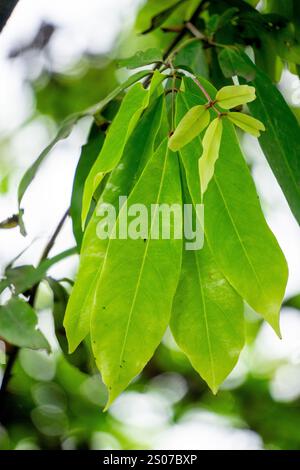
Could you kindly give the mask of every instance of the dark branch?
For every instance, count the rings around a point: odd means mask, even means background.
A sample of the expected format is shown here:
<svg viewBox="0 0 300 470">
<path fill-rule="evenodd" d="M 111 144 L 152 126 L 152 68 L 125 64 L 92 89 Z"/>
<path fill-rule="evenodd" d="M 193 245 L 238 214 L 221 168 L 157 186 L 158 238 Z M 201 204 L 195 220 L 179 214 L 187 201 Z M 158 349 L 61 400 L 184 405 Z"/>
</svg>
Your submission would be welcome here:
<svg viewBox="0 0 300 470">
<path fill-rule="evenodd" d="M 0 32 L 2 31 L 12 13 L 18 2 L 18 0 L 0 0 Z"/>
</svg>

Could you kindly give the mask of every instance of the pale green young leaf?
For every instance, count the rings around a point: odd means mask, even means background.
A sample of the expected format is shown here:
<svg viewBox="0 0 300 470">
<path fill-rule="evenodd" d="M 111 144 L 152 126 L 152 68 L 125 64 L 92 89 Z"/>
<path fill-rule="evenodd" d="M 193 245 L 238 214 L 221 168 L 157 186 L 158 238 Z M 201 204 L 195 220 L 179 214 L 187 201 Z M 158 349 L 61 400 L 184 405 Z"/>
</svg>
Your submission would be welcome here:
<svg viewBox="0 0 300 470">
<path fill-rule="evenodd" d="M 232 124 L 227 121 L 223 125 L 223 134 L 219 157 L 215 169 L 214 176 L 204 196 L 205 212 L 205 234 L 217 262 L 227 279 L 236 290 L 256 312 L 261 314 L 279 334 L 279 313 L 287 282 L 288 272 L 286 261 L 280 248 L 263 215 L 252 178 L 238 143 Z M 192 80 L 187 79 L 185 98 L 188 107 L 192 107 L 199 99 L 197 95 L 198 91 Z M 195 147 L 194 152 L 201 152 L 201 142 L 198 138 L 194 143 Z M 214 88 L 207 82 L 202 80 L 209 93 L 214 94 Z"/>
<path fill-rule="evenodd" d="M 73 352 L 88 333 L 90 328 L 90 317 L 96 281 L 100 275 L 109 239 L 101 239 L 97 237 L 97 227 L 100 220 L 96 208 L 87 227 L 83 240 L 81 252 L 79 269 L 74 287 L 71 294 L 67 308 L 64 323 L 66 329 L 70 352 Z M 154 145 L 161 125 L 164 106 L 164 97 L 160 96 L 144 114 L 128 141 L 119 165 L 112 171 L 98 204 L 98 208 L 102 203 L 113 204 L 118 215 L 119 206 L 118 201 L 119 196 L 128 196 L 154 149 Z"/>
<path fill-rule="evenodd" d="M 292 211 L 299 224 L 300 222 L 300 136 L 299 125 L 294 114 L 277 87 L 272 82 L 269 77 L 256 66 L 244 52 L 229 49 L 226 54 L 222 51 L 219 56 L 219 60 L 226 64 L 229 62 L 235 64 L 235 75 L 244 76 L 243 71 L 245 67 L 253 72 L 254 78 L 251 84 L 256 88 L 257 99 L 249 104 L 249 111 L 266 124 L 266 132 L 263 133 L 259 141 L 260 145 L 277 180 L 282 189 Z"/>
<path fill-rule="evenodd" d="M 223 108 L 226 109 L 230 109 L 235 107 L 241 105 L 254 101 L 256 99 L 255 92 L 255 88 L 247 85 L 232 85 L 221 88 L 217 93 L 216 96 L 217 103 Z"/>
<path fill-rule="evenodd" d="M 239 127 L 246 132 L 256 137 L 260 136 L 261 131 L 265 131 L 265 127 L 262 122 L 250 116 L 243 113 L 235 112 L 231 112 L 227 114 L 227 118 L 234 124 Z"/>
<path fill-rule="evenodd" d="M 221 141 L 223 124 L 222 126 L 222 120 L 218 117 L 213 120 L 206 131 L 203 140 L 203 152 L 200 158 L 199 163 L 199 171 L 200 179 L 201 191 L 202 197 L 205 192 L 212 177 L 213 177 L 215 164 L 218 159 Z"/>
<path fill-rule="evenodd" d="M 181 190 L 179 169 L 177 156 L 169 151 L 165 139 L 147 165 L 128 200 L 128 208 L 142 201 L 147 211 L 148 229 L 137 239 L 111 238 L 105 258 L 102 271 L 97 283 L 91 316 L 91 330 L 92 346 L 97 365 L 101 372 L 102 378 L 108 389 L 109 395 L 107 406 L 123 391 L 134 377 L 139 374 L 150 359 L 162 338 L 170 319 L 172 303 L 180 273 L 182 241 L 174 236 L 174 225 L 181 233 Z M 150 232 L 160 217 L 158 206 L 162 204 L 178 204 L 180 220 L 170 218 L 170 238 L 163 239 L 161 223 L 158 238 L 154 239 Z M 118 233 L 124 211 L 122 207 L 116 227 L 116 233 Z M 152 204 L 156 206 L 150 218 Z"/>
<path fill-rule="evenodd" d="M 213 392 L 217 392 L 219 386 L 229 374 L 237 362 L 241 350 L 244 344 L 244 324 L 242 299 L 230 285 L 218 268 L 206 240 L 205 239 L 203 249 L 191 251 L 184 250 L 181 274 L 173 305 L 171 323 L 171 330 L 179 347 L 187 356 L 195 369 L 207 383 Z M 180 155 L 188 175 L 190 187 L 194 193 L 193 204 L 200 204 L 199 183 L 195 177 L 195 172 L 197 168 L 197 160 L 187 147 L 181 151 Z M 191 202 L 187 187 L 185 185 L 185 202 L 190 204 Z"/>
<path fill-rule="evenodd" d="M 0 336 L 8 342 L 19 347 L 25 347 L 33 349 L 46 349 L 50 352 L 50 346 L 48 342 L 41 332 L 37 328 L 37 315 L 31 306 L 23 300 L 17 297 L 12 297 L 8 302 L 0 307 Z"/>
<path fill-rule="evenodd" d="M 202 105 L 197 105 L 190 109 L 181 120 L 175 130 L 175 131 L 169 140 L 168 146 L 174 152 L 185 146 L 187 144 L 203 131 L 207 127 L 209 123 L 210 117 L 209 111 Z"/>
<path fill-rule="evenodd" d="M 84 187 L 82 207 L 82 225 L 84 226 L 89 210 L 91 201 L 94 193 L 101 180 L 105 174 L 113 169 L 118 163 L 121 157 L 127 141 L 139 119 L 143 110 L 147 107 L 149 98 L 149 91 L 144 89 L 139 82 L 131 88 L 125 96 L 118 112 L 109 128 L 103 147 L 88 176 Z"/>
</svg>

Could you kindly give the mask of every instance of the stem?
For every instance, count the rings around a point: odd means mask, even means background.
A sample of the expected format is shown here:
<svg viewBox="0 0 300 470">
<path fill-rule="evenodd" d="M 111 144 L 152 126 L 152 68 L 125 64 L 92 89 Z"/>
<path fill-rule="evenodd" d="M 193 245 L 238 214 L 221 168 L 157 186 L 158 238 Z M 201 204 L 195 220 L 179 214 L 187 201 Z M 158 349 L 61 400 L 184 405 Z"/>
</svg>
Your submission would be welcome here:
<svg viewBox="0 0 300 470">
<path fill-rule="evenodd" d="M 14 346 L 10 352 L 7 364 L 4 373 L 0 389 L 0 420 L 2 423 L 5 418 L 5 404 L 7 392 L 7 388 L 9 381 L 11 377 L 12 370 L 20 348 L 18 346 Z M 69 208 L 64 214 L 57 226 L 45 248 L 40 259 L 40 263 L 46 259 L 56 240 L 64 224 L 69 213 Z M 28 302 L 30 306 L 34 307 L 34 305 L 38 287 L 39 284 L 36 284 L 31 288 Z"/>
</svg>

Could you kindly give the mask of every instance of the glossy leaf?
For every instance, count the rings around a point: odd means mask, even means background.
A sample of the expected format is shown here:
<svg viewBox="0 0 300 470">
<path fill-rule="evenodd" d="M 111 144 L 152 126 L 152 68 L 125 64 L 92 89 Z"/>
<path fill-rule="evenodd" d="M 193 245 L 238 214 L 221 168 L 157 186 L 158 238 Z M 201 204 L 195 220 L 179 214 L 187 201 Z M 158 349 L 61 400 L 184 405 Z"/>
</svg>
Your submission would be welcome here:
<svg viewBox="0 0 300 470">
<path fill-rule="evenodd" d="M 231 284 L 256 312 L 261 314 L 279 333 L 279 313 L 286 286 L 288 274 L 286 261 L 274 236 L 267 224 L 263 215 L 252 178 L 240 148 L 232 125 L 228 121 L 223 123 L 223 131 L 219 157 L 217 161 L 213 178 L 204 196 L 205 212 L 205 233 L 209 244 L 220 268 Z M 186 86 L 187 91 L 184 95 L 188 107 L 195 105 L 195 101 L 199 99 L 197 95 L 198 89 L 192 80 L 186 79 Z M 214 88 L 207 82 L 202 80 L 209 93 L 214 94 Z M 199 139 L 197 152 L 201 153 L 201 143 Z"/>
<path fill-rule="evenodd" d="M 153 31 L 161 26 L 173 13 L 179 6 L 185 2 L 187 1 L 185 0 L 178 0 L 177 2 L 165 9 L 161 11 L 157 14 L 151 19 L 151 25 L 147 29 L 142 32 L 142 34 L 147 34 Z"/>
<path fill-rule="evenodd" d="M 295 116 L 285 101 L 279 90 L 274 86 L 269 77 L 258 69 L 245 54 L 232 51 L 230 53 L 231 59 L 235 61 L 238 66 L 237 74 L 239 74 L 240 67 L 252 67 L 256 77 L 252 83 L 256 90 L 257 99 L 249 105 L 250 112 L 257 118 L 265 124 L 267 130 L 262 135 L 259 142 L 273 172 L 277 180 L 283 191 L 293 213 L 299 224 L 300 222 L 300 138 L 299 125 Z"/>
<path fill-rule="evenodd" d="M 265 126 L 258 120 L 250 116 L 243 113 L 235 112 L 232 112 L 228 113 L 227 118 L 234 124 L 239 127 L 246 132 L 256 137 L 258 137 L 261 135 L 261 131 L 265 131 Z"/>
<path fill-rule="evenodd" d="M 244 343 L 244 330 L 243 303 L 241 299 L 219 270 L 206 240 L 205 239 L 203 249 L 191 251 L 184 250 L 180 280 L 173 304 L 171 323 L 171 330 L 179 347 L 187 355 L 195 369 L 208 384 L 214 393 L 233 368 L 236 363 Z M 193 143 L 181 150 L 180 157 L 183 163 L 183 181 L 186 175 L 188 179 L 184 184 L 185 203 L 200 204 L 200 186 L 199 179 L 195 178 L 198 166 L 197 154 L 193 152 L 195 146 Z M 179 97 L 177 112 L 181 113 L 186 106 Z"/>
<path fill-rule="evenodd" d="M 141 372 L 146 363 L 150 360 L 168 325 L 170 317 L 172 304 L 180 272 L 182 240 L 174 238 L 172 232 L 170 239 L 162 239 L 160 226 L 160 236 L 156 239 L 151 238 L 151 229 L 159 218 L 157 206 L 150 220 L 146 236 L 136 239 L 129 238 L 124 240 L 117 237 L 110 240 L 101 274 L 98 278 L 92 310 L 91 327 L 92 346 L 98 367 L 109 392 L 109 400 L 107 406 L 123 391 L 134 377 Z M 128 200 L 128 207 L 142 202 L 150 213 L 152 204 L 181 204 L 181 194 L 180 179 L 177 155 L 169 152 L 166 138 L 147 165 Z M 119 229 L 121 212 L 117 224 L 117 234 Z"/>
<path fill-rule="evenodd" d="M 5 271 L 5 277 L 0 280 L 0 294 L 8 287 L 13 288 L 14 293 L 17 294 L 23 293 L 37 284 L 41 282 L 46 275 L 47 271 L 55 264 L 64 259 L 77 253 L 75 248 L 71 248 L 62 252 L 54 257 L 43 260 L 37 267 L 30 265 L 26 265 L 15 267 L 8 266 Z"/>
<path fill-rule="evenodd" d="M 68 339 L 70 352 L 74 351 L 78 345 L 88 333 L 90 328 L 90 317 L 96 280 L 102 269 L 103 261 L 107 248 L 108 240 L 98 238 L 96 232 L 99 219 L 96 208 L 87 227 L 83 240 L 79 269 L 76 280 L 67 308 L 64 322 Z M 114 206 L 118 215 L 118 196 L 128 196 L 135 182 L 138 178 L 154 149 L 154 145 L 161 123 L 164 103 L 164 99 L 161 95 L 146 112 L 142 117 L 136 128 L 133 132 L 125 148 L 124 153 L 119 165 L 113 170 L 98 203 L 98 207 L 105 202 Z"/>
<path fill-rule="evenodd" d="M 75 174 L 72 191 L 70 213 L 72 220 L 73 232 L 78 248 L 80 249 L 83 235 L 81 222 L 82 204 L 82 200 L 85 181 L 103 145 L 104 139 L 104 134 L 95 124 L 92 128 L 88 141 L 82 148 L 81 153 Z"/>
<path fill-rule="evenodd" d="M 109 129 L 103 147 L 90 172 L 86 180 L 84 188 L 82 207 L 82 222 L 83 226 L 89 211 L 91 201 L 94 193 L 101 180 L 105 174 L 113 169 L 118 163 L 122 155 L 125 146 L 128 139 L 135 127 L 139 119 L 142 112 L 148 104 L 149 96 L 149 92 L 143 88 L 141 84 L 138 83 L 131 88 L 125 96 L 120 107 L 118 112 Z"/>
<path fill-rule="evenodd" d="M 234 107 L 248 103 L 255 100 L 255 88 L 247 85 L 233 85 L 231 86 L 226 86 L 222 88 L 218 91 L 216 95 L 216 99 L 218 103 L 222 108 L 226 109 L 230 109 Z"/>
<path fill-rule="evenodd" d="M 181 120 L 176 128 L 174 133 L 169 140 L 168 146 L 174 152 L 185 146 L 187 144 L 203 131 L 202 130 L 206 128 L 209 123 L 210 117 L 209 111 L 205 106 L 201 105 L 197 105 L 190 109 Z"/>
<path fill-rule="evenodd" d="M 37 317 L 35 312 L 29 304 L 23 300 L 17 297 L 13 297 L 4 305 L 0 306 L 0 337 L 4 338 L 7 342 L 20 347 L 25 347 L 33 349 L 46 349 L 50 352 L 50 347 L 48 342 L 41 332 L 37 328 Z"/>
<path fill-rule="evenodd" d="M 223 73 L 226 78 L 232 77 L 238 75 L 249 81 L 254 79 L 256 74 L 256 70 L 252 66 L 250 62 L 250 64 L 242 60 L 242 59 L 238 52 L 231 50 L 233 49 L 225 48 L 219 53 L 218 58 L 219 64 Z"/>
<path fill-rule="evenodd" d="M 203 148 L 203 151 L 199 161 L 199 171 L 201 191 L 202 197 L 207 189 L 209 183 L 213 177 L 215 164 L 219 156 L 219 153 L 222 135 L 222 131 L 223 127 L 222 120 L 218 117 L 213 120 L 208 128 L 205 133 L 202 144 Z"/>
</svg>

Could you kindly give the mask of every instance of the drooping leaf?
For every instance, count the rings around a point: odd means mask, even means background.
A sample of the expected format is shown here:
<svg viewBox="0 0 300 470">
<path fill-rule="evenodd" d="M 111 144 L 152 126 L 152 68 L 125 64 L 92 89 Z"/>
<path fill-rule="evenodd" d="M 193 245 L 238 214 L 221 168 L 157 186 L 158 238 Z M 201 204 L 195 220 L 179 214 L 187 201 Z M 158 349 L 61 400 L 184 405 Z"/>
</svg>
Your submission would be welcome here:
<svg viewBox="0 0 300 470">
<path fill-rule="evenodd" d="M 199 250 L 183 250 L 183 257 L 181 274 L 173 305 L 172 317 L 170 326 L 175 339 L 180 348 L 189 358 L 193 366 L 215 393 L 219 386 L 231 371 L 236 363 L 244 343 L 244 330 L 243 303 L 241 299 L 221 273 L 216 264 L 206 239 L 203 248 Z M 182 179 L 184 183 L 184 203 L 189 204 L 200 204 L 200 188 L 199 179 L 195 178 L 198 166 L 197 154 L 193 153 L 194 145 L 186 147 L 179 152 L 184 167 Z M 180 115 L 185 109 L 185 104 L 179 97 L 177 111 Z"/>
<path fill-rule="evenodd" d="M 101 272 L 104 257 L 107 249 L 108 239 L 97 238 L 97 227 L 99 220 L 96 208 L 89 223 L 84 236 L 82 245 L 79 269 L 76 280 L 67 308 L 64 322 L 68 339 L 70 352 L 74 351 L 79 344 L 89 332 L 90 324 L 90 314 L 92 306 L 96 279 Z M 128 141 L 119 165 L 113 170 L 98 203 L 98 206 L 104 203 L 112 205 L 119 214 L 119 196 L 128 196 L 133 186 L 142 172 L 149 157 L 153 152 L 156 140 L 161 123 L 164 103 L 164 99 L 161 95 L 144 114 Z"/>
<path fill-rule="evenodd" d="M 202 197 L 207 189 L 208 185 L 212 178 L 214 173 L 215 164 L 219 156 L 219 153 L 222 135 L 222 131 L 223 127 L 222 120 L 218 117 L 213 120 L 208 128 L 205 133 L 202 144 L 203 146 L 203 152 L 200 158 L 199 163 L 199 171 L 201 190 Z"/>
<path fill-rule="evenodd" d="M 187 1 L 185 0 L 178 0 L 177 2 L 165 9 L 161 11 L 157 14 L 151 19 L 151 25 L 147 29 L 142 32 L 142 34 L 147 34 L 153 31 L 161 26 L 173 13 L 179 6 L 185 2 Z"/>
<path fill-rule="evenodd" d="M 294 308 L 300 310 L 300 294 L 299 294 L 292 297 L 290 297 L 284 302 L 283 306 L 285 307 L 289 307 Z"/>
<path fill-rule="evenodd" d="M 262 135 L 259 142 L 264 153 L 277 180 L 283 191 L 293 213 L 299 223 L 300 223 L 300 138 L 299 125 L 296 118 L 284 99 L 277 87 L 273 85 L 268 76 L 258 69 L 245 54 L 230 51 L 231 59 L 238 64 L 237 74 L 239 74 L 240 67 L 252 67 L 255 73 L 255 78 L 252 83 L 256 90 L 257 99 L 253 103 L 249 103 L 250 112 L 266 125 L 266 131 Z"/>
<path fill-rule="evenodd" d="M 139 51 L 135 53 L 132 57 L 127 58 L 118 60 L 118 67 L 127 67 L 128 69 L 132 69 L 144 66 L 150 64 L 162 62 L 162 54 L 160 49 L 155 48 L 151 48 L 144 51 Z"/>
<path fill-rule="evenodd" d="M 29 304 L 23 300 L 17 297 L 13 297 L 4 305 L 0 306 L 0 337 L 4 338 L 7 342 L 20 347 L 25 347 L 33 349 L 46 349 L 50 352 L 50 346 L 48 342 L 41 332 L 37 328 L 37 317 L 35 312 Z"/>
<path fill-rule="evenodd" d="M 30 265 L 26 265 L 15 267 L 9 266 L 5 271 L 5 277 L 0 280 L 0 294 L 8 287 L 12 287 L 15 294 L 17 295 L 25 292 L 32 287 L 42 281 L 50 267 L 69 256 L 76 254 L 76 248 L 71 248 L 51 258 L 46 259 L 41 262 L 37 267 Z"/>
<path fill-rule="evenodd" d="M 84 187 L 82 207 L 82 226 L 85 223 L 89 210 L 92 197 L 103 176 L 117 165 L 122 155 L 125 146 L 128 139 L 135 127 L 143 110 L 147 107 L 149 98 L 149 91 L 144 89 L 139 83 L 131 87 L 125 96 L 120 107 L 118 112 L 109 129 L 101 151 L 94 164 L 88 176 Z"/>
<path fill-rule="evenodd" d="M 239 127 L 246 132 L 256 137 L 258 137 L 261 135 L 261 131 L 265 131 L 265 126 L 258 120 L 250 116 L 243 113 L 235 112 L 232 112 L 228 113 L 227 118 L 234 124 Z"/>
<path fill-rule="evenodd" d="M 247 85 L 233 85 L 231 86 L 226 86 L 222 88 L 218 91 L 216 95 L 216 99 L 218 103 L 222 108 L 226 109 L 230 109 L 234 107 L 248 103 L 255 100 L 255 88 Z"/>
<path fill-rule="evenodd" d="M 147 220 L 148 226 L 140 238 L 134 239 L 130 237 L 124 240 L 118 237 L 110 239 L 101 274 L 98 278 L 92 310 L 91 325 L 92 346 L 98 367 L 109 392 L 108 406 L 127 386 L 151 358 L 163 335 L 169 322 L 172 304 L 180 272 L 182 241 L 176 238 L 173 232 L 175 223 L 170 217 L 170 238 L 162 239 L 162 228 L 160 223 L 158 238 L 153 238 L 152 229 L 160 218 L 158 205 L 165 204 L 169 205 L 177 204 L 181 214 L 181 193 L 179 169 L 177 156 L 169 151 L 165 139 L 147 165 L 128 200 L 128 208 L 142 202 L 148 212 L 142 223 Z M 122 207 L 116 227 L 118 233 L 124 208 Z M 181 226 L 177 225 L 177 230 L 181 231 Z M 155 208 L 149 216 L 154 203 Z"/>
<path fill-rule="evenodd" d="M 202 42 L 197 39 L 196 38 L 193 42 L 189 41 L 185 47 L 181 48 L 179 52 L 177 53 L 173 62 L 176 67 L 184 69 L 194 74 L 203 76 L 204 78 L 208 78 L 209 73 Z"/>
<path fill-rule="evenodd" d="M 187 144 L 203 131 L 202 130 L 206 128 L 209 123 L 210 117 L 209 111 L 205 106 L 201 105 L 197 105 L 190 109 L 189 110 L 179 123 L 170 139 L 168 145 L 171 150 L 175 152 Z"/>
<path fill-rule="evenodd" d="M 124 90 L 136 82 L 149 75 L 151 72 L 143 70 L 131 76 L 108 95 L 105 99 L 91 107 L 83 111 L 70 116 L 63 122 L 55 137 L 45 149 L 41 153 L 37 159 L 25 173 L 22 178 L 19 185 L 18 190 L 19 220 L 20 229 L 22 234 L 26 236 L 26 231 L 23 222 L 23 217 L 22 219 L 23 211 L 20 209 L 22 200 L 27 189 L 33 180 L 40 166 L 48 155 L 49 153 L 60 140 L 67 138 L 70 134 L 75 124 L 82 118 L 86 116 L 91 116 L 101 112 L 104 107 Z"/>
<path fill-rule="evenodd" d="M 219 63 L 223 73 L 225 77 L 229 78 L 238 75 L 244 78 L 248 81 L 254 79 L 256 71 L 252 66 L 241 60 L 238 53 L 237 54 L 229 48 L 224 48 L 218 56 Z"/>
<path fill-rule="evenodd" d="M 284 257 L 273 234 L 267 225 L 260 206 L 255 187 L 237 140 L 233 126 L 226 120 L 223 124 L 223 132 L 219 156 L 215 168 L 214 176 L 204 196 L 205 214 L 205 233 L 209 244 L 220 268 L 230 283 L 255 311 L 261 314 L 279 333 L 279 312 L 286 286 L 288 274 L 287 265 Z M 198 89 L 191 79 L 186 79 L 186 92 L 184 96 L 188 108 L 194 106 L 199 99 L 197 95 Z M 201 80 L 212 96 L 215 90 L 208 82 Z M 201 153 L 201 142 L 195 139 L 195 153 Z"/>
<path fill-rule="evenodd" d="M 72 219 L 73 231 L 79 251 L 81 245 L 83 234 L 81 220 L 83 192 L 85 181 L 102 147 L 104 140 L 104 134 L 94 123 L 88 141 L 82 148 L 80 158 L 76 170 L 73 185 L 70 209 L 70 214 Z"/>
</svg>

